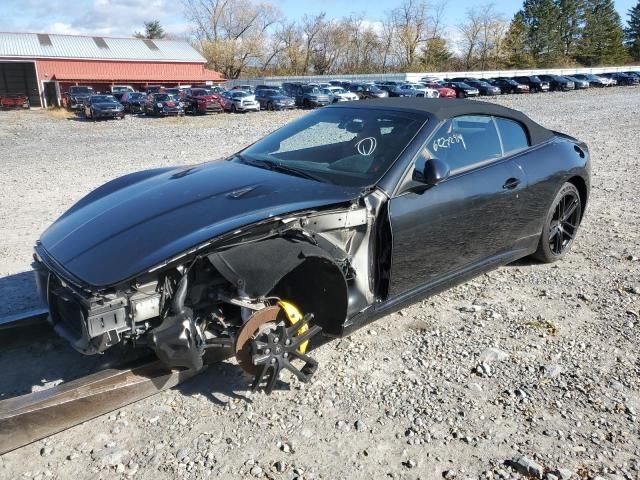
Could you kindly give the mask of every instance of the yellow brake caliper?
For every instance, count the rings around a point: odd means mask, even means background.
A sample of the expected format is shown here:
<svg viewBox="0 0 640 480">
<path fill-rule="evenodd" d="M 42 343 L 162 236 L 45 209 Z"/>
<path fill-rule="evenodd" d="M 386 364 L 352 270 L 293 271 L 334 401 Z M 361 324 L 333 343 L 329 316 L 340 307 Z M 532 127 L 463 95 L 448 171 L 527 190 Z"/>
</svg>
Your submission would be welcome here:
<svg viewBox="0 0 640 480">
<path fill-rule="evenodd" d="M 291 303 L 282 300 L 278 300 L 278 304 L 282 309 L 291 325 L 293 325 L 303 318 L 303 316 L 299 309 Z M 305 353 L 308 345 L 308 340 L 302 343 L 301 343 L 298 349 L 301 353 Z M 308 325 L 303 325 L 297 332 L 298 335 L 302 334 L 309 329 Z"/>
</svg>

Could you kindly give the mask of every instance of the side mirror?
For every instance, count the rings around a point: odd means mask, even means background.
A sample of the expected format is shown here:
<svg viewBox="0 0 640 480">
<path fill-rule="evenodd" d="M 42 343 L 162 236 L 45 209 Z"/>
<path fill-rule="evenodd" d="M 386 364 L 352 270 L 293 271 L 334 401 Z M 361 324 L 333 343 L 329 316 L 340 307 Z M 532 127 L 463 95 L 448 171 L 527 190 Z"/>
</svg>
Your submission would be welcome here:
<svg viewBox="0 0 640 480">
<path fill-rule="evenodd" d="M 429 187 L 436 185 L 449 177 L 450 171 L 449 166 L 442 160 L 435 158 L 429 159 L 422 159 L 417 162 L 412 176 L 413 180 Z"/>
</svg>

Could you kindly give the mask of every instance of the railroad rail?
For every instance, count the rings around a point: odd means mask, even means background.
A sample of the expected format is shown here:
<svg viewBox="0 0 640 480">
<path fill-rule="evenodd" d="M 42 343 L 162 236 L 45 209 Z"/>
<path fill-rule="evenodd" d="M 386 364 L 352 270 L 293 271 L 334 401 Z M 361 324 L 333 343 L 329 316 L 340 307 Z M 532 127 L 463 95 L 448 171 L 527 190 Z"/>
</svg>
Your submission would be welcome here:
<svg viewBox="0 0 640 480">
<path fill-rule="evenodd" d="M 220 356 L 216 358 L 210 358 L 204 368 L 198 371 L 169 369 L 162 365 L 160 361 L 146 359 L 125 367 L 105 369 L 77 379 L 69 381 L 48 389 L 19 396 L 0 401 L 0 455 L 34 442 L 173 387 L 202 372 L 209 364 L 226 357 Z M 10 322 L 0 322 L 1 328 L 18 327 L 32 325 L 46 318 L 46 312 L 33 311 L 21 316 L 14 316 Z"/>
</svg>

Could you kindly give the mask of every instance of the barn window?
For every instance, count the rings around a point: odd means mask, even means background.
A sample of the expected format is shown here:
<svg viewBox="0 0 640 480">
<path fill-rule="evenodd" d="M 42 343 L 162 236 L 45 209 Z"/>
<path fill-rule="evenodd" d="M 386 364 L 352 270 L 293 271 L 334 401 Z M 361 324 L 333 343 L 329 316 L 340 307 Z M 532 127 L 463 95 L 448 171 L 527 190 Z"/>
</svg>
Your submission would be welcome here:
<svg viewBox="0 0 640 480">
<path fill-rule="evenodd" d="M 93 37 L 93 39 L 96 45 L 101 49 L 109 49 L 108 45 L 107 44 L 104 39 L 105 38 L 99 37 Z"/>
<path fill-rule="evenodd" d="M 158 46 L 151 40 L 149 39 L 143 39 L 144 42 L 150 50 L 155 50 L 155 51 L 159 50 Z"/>
<path fill-rule="evenodd" d="M 49 35 L 47 34 L 37 34 L 38 40 L 41 46 L 52 46 L 52 43 Z"/>
</svg>

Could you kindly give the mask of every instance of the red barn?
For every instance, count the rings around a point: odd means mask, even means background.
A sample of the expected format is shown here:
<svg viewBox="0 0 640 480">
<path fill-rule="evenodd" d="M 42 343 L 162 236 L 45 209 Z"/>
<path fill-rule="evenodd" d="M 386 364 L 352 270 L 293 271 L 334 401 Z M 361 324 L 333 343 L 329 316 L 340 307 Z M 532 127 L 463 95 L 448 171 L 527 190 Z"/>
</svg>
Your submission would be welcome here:
<svg viewBox="0 0 640 480">
<path fill-rule="evenodd" d="M 206 60 L 188 42 L 175 40 L 154 40 L 131 38 L 119 38 L 27 33 L 0 33 L 0 96 L 9 93 L 24 93 L 28 95 L 33 106 L 60 106 L 61 94 L 72 85 L 88 85 L 99 91 L 109 91 L 112 85 L 130 85 L 137 89 L 152 85 L 172 86 L 223 82 L 222 74 L 205 68 Z"/>
</svg>

